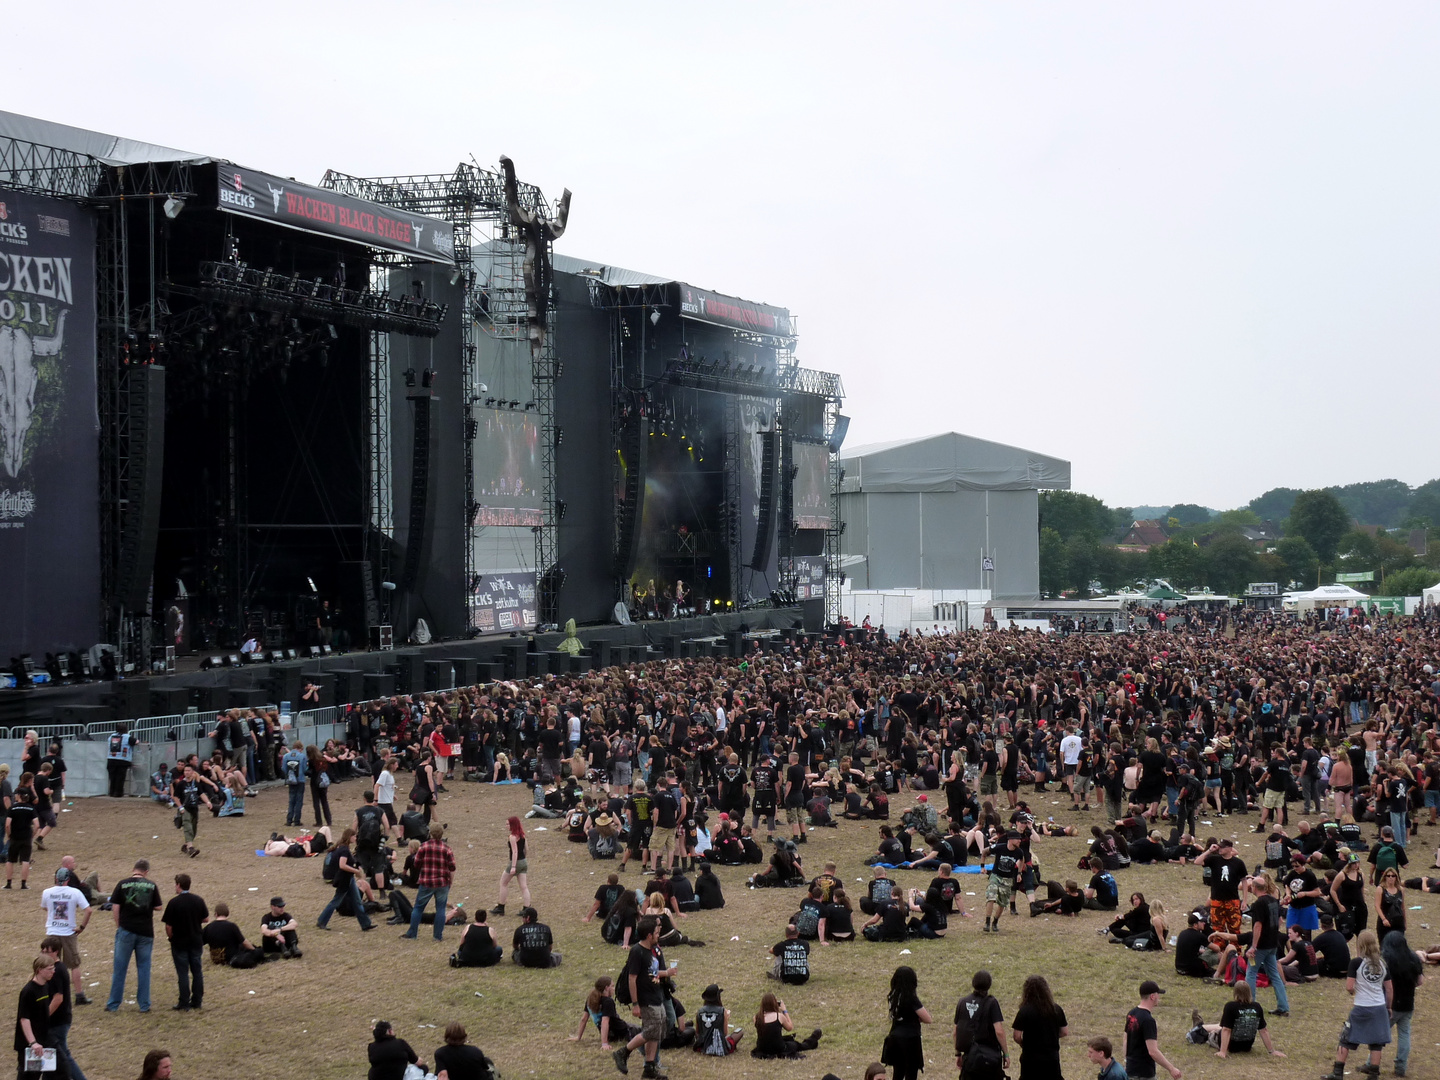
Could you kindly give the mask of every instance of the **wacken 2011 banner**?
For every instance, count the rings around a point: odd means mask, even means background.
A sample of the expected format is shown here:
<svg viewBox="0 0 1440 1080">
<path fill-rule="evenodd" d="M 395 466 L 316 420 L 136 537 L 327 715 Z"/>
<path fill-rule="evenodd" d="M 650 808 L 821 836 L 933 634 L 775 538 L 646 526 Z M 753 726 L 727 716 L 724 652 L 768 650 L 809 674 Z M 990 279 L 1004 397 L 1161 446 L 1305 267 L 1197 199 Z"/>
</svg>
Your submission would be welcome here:
<svg viewBox="0 0 1440 1080">
<path fill-rule="evenodd" d="M 519 572 L 497 573 L 482 574 L 470 598 L 470 615 L 472 628 L 481 633 L 490 633 L 533 629 L 537 626 L 538 612 L 536 598 L 537 576 L 534 572 Z"/>
<path fill-rule="evenodd" d="M 96 637 L 99 616 L 98 429 L 96 378 L 94 223 L 88 212 L 74 205 L 0 189 L 0 599 L 0 663 L 21 652 L 35 653 L 90 646 Z"/>
</svg>

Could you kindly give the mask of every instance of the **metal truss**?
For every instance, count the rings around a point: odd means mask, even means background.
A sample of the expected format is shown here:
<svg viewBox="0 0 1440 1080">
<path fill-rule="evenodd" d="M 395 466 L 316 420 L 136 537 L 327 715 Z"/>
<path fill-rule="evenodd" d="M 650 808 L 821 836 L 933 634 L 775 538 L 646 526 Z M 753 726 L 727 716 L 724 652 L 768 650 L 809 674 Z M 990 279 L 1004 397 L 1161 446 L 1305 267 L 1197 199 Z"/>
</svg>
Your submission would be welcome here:
<svg viewBox="0 0 1440 1080">
<path fill-rule="evenodd" d="M 723 466 L 725 543 L 729 570 L 729 600 L 738 605 L 742 600 L 740 592 L 742 520 L 740 479 L 741 397 L 735 396 L 725 400 Z"/>
<path fill-rule="evenodd" d="M 845 527 L 840 515 L 841 466 L 838 451 L 832 450 L 829 458 L 830 486 L 830 514 L 831 526 L 825 533 L 825 573 L 824 584 L 825 618 L 827 626 L 841 621 L 842 550 L 841 539 Z M 824 428 L 827 440 L 832 445 L 842 399 L 836 397 L 827 402 Z"/>
</svg>

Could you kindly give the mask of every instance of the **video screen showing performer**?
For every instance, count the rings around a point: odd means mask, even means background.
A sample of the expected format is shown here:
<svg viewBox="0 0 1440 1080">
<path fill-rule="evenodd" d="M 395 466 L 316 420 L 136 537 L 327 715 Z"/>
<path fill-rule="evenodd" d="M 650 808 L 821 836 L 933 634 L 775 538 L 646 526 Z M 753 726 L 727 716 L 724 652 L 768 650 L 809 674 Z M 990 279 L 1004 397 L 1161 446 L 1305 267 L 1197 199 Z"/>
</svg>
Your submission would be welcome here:
<svg viewBox="0 0 1440 1080">
<path fill-rule="evenodd" d="M 802 529 L 829 529 L 832 525 L 829 455 L 827 446 L 798 442 L 793 445 L 792 462 L 796 469 L 793 485 L 792 514 L 795 527 Z"/>
<path fill-rule="evenodd" d="M 474 449 L 475 501 L 478 506 L 474 525 L 534 526 L 542 523 L 538 420 L 529 412 L 479 410 L 477 436 Z"/>
</svg>

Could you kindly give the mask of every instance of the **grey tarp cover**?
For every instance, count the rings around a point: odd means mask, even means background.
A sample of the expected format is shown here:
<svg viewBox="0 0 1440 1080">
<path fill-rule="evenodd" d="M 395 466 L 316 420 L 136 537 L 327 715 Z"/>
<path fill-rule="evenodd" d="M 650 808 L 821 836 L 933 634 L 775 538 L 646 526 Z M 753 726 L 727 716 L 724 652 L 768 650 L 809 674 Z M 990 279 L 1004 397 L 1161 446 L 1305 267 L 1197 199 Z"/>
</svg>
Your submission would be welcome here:
<svg viewBox="0 0 1440 1080">
<path fill-rule="evenodd" d="M 183 161 L 195 164 L 209 162 L 212 158 L 163 146 L 128 139 L 0 110 L 0 137 L 86 154 L 110 165 L 128 165 L 137 163 Z"/>
<path fill-rule="evenodd" d="M 1070 462 L 1024 449 L 951 432 L 913 439 L 856 446 L 842 452 L 842 465 L 847 473 L 841 489 L 847 492 L 940 492 L 964 490 L 1017 491 L 1039 489 L 1069 489 L 1071 484 Z"/>
</svg>

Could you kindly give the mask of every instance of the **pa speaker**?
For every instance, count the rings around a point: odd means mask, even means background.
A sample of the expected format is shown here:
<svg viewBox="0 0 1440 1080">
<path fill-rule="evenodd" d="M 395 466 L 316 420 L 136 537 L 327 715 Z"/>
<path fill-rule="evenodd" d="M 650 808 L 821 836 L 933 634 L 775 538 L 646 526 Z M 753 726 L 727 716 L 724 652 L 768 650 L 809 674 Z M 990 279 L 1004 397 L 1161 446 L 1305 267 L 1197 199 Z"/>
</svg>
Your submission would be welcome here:
<svg viewBox="0 0 1440 1080">
<path fill-rule="evenodd" d="M 778 435 L 774 432 L 762 432 L 761 476 L 758 497 L 758 510 L 755 540 L 748 566 L 752 570 L 763 573 L 767 568 L 772 537 L 774 530 L 777 478 L 777 447 Z"/>
<path fill-rule="evenodd" d="M 649 420 L 635 409 L 623 429 L 621 449 L 626 470 L 622 504 L 617 509 L 617 521 L 613 575 L 621 582 L 628 581 L 635 570 L 645 495 L 645 475 L 647 467 L 649 435 Z"/>
<path fill-rule="evenodd" d="M 122 377 L 128 401 L 125 417 L 128 428 L 126 447 L 128 470 L 122 495 L 125 501 L 121 522 L 114 590 L 111 602 L 135 610 L 141 610 L 146 603 L 157 546 L 163 473 L 165 418 L 165 368 L 157 365 L 140 365 L 129 369 Z"/>
<path fill-rule="evenodd" d="M 411 398 L 414 407 L 409 519 L 402 573 L 402 584 L 408 587 L 414 586 L 424 567 L 428 565 L 435 514 L 434 500 L 431 496 L 432 468 L 436 460 L 438 448 L 437 438 L 439 425 L 432 422 L 439 405 L 428 390 Z"/>
</svg>

